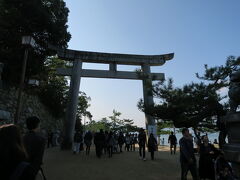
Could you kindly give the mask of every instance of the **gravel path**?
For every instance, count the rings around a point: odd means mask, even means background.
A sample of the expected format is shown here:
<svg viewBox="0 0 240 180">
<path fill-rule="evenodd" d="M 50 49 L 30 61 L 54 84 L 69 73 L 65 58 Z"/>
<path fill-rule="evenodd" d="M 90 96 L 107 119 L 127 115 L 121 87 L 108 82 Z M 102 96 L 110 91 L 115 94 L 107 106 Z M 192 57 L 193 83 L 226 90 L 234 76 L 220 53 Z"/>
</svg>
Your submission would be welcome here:
<svg viewBox="0 0 240 180">
<path fill-rule="evenodd" d="M 94 149 L 91 149 L 90 156 L 86 156 L 84 151 L 77 155 L 73 155 L 71 151 L 60 151 L 59 148 L 53 148 L 47 149 L 45 153 L 44 164 L 43 168 L 48 180 L 175 180 L 180 179 L 180 171 L 179 156 L 179 152 L 176 153 L 176 155 L 170 155 L 167 147 L 160 147 L 159 151 L 155 152 L 156 160 L 150 160 L 150 153 L 147 153 L 147 161 L 139 160 L 138 151 L 134 152 L 124 152 L 120 154 L 113 154 L 113 158 L 108 158 L 107 156 L 103 156 L 100 160 L 95 155 Z"/>
</svg>

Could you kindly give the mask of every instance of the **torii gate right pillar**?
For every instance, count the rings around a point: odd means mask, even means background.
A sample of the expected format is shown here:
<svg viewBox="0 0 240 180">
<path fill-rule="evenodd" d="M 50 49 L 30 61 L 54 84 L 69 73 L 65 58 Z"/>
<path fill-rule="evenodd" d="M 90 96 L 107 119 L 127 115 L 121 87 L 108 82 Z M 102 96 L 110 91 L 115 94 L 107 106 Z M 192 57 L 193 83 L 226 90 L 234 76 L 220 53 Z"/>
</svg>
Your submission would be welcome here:
<svg viewBox="0 0 240 180">
<path fill-rule="evenodd" d="M 143 95 L 144 103 L 145 107 L 149 107 L 153 105 L 154 103 L 153 99 L 152 86 L 152 80 L 150 66 L 149 64 L 143 64 L 142 66 L 142 70 L 144 75 L 143 84 Z M 153 133 L 155 137 L 156 135 L 156 125 L 155 120 L 152 116 L 145 113 L 145 118 L 146 128 L 148 132 L 148 134 Z"/>
</svg>

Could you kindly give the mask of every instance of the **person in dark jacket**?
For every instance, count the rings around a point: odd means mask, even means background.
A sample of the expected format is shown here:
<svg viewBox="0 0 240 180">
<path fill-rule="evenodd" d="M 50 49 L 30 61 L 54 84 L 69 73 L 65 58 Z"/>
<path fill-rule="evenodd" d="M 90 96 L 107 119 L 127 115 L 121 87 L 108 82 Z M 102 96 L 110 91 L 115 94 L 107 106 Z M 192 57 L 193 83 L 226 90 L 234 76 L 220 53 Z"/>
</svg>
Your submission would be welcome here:
<svg viewBox="0 0 240 180">
<path fill-rule="evenodd" d="M 157 141 L 151 132 L 149 139 L 148 140 L 148 150 L 151 154 L 151 160 L 154 160 L 154 151 L 158 150 L 157 149 Z"/>
<path fill-rule="evenodd" d="M 125 151 L 129 151 L 130 150 L 130 146 L 131 140 L 130 139 L 130 135 L 127 133 L 125 137 Z"/>
<path fill-rule="evenodd" d="M 170 136 L 169 134 L 168 143 L 170 143 L 170 152 L 172 155 L 174 151 L 174 155 L 176 153 L 176 149 L 177 139 L 175 135 L 173 133 L 172 131 Z"/>
<path fill-rule="evenodd" d="M 92 134 L 89 130 L 85 135 L 84 138 L 84 142 L 86 146 L 86 155 L 89 155 L 90 151 L 90 149 L 92 142 L 92 137 L 93 139 Z"/>
<path fill-rule="evenodd" d="M 114 140 L 114 136 L 112 132 L 110 131 L 108 135 L 107 141 L 107 145 L 108 153 L 109 157 L 112 157 L 113 152 Z"/>
<path fill-rule="evenodd" d="M 125 141 L 125 140 L 124 136 L 122 132 L 120 132 L 119 135 L 118 139 L 118 143 L 120 151 L 121 154 L 122 151 L 122 147 Z"/>
<path fill-rule="evenodd" d="M 208 137 L 206 136 L 207 135 L 203 136 L 203 142 L 204 143 L 200 144 L 200 148 L 199 152 L 200 156 L 199 161 L 199 175 L 200 179 L 208 179 L 215 180 L 215 179 L 214 160 L 216 155 L 215 156 L 216 149 L 213 145 L 209 143 Z"/>
<path fill-rule="evenodd" d="M 43 158 L 45 146 L 45 138 L 39 133 L 40 131 L 40 126 L 39 128 L 40 120 L 38 117 L 33 116 L 26 119 L 27 130 L 28 128 L 29 132 L 24 136 L 23 141 L 24 139 L 24 145 L 26 149 L 26 151 L 29 157 L 29 161 L 34 167 L 37 171 L 40 170 L 43 172 L 41 166 L 43 163 Z"/>
<path fill-rule="evenodd" d="M 73 152 L 75 154 L 79 154 L 80 150 L 80 146 L 82 142 L 83 138 L 82 136 L 82 132 L 80 130 L 76 130 L 75 135 L 74 133 L 74 137 Z"/>
<path fill-rule="evenodd" d="M 105 137 L 104 133 L 102 129 L 100 129 L 100 132 L 96 133 L 94 137 L 94 142 L 96 149 L 96 154 L 98 158 L 101 158 L 102 152 L 105 142 Z"/>
<path fill-rule="evenodd" d="M 145 135 L 144 129 L 140 129 L 138 137 L 138 142 L 139 140 L 138 144 L 139 142 L 139 157 L 140 155 L 139 159 L 143 159 L 144 161 L 146 160 L 145 155 L 146 138 L 146 133 Z"/>
<path fill-rule="evenodd" d="M 109 133 L 110 132 L 106 131 L 104 132 L 105 140 L 103 146 L 103 150 L 105 155 L 106 155 L 108 151 L 107 148 L 107 140 Z"/>
<path fill-rule="evenodd" d="M 30 163 L 26 162 L 28 161 L 28 157 L 23 144 L 21 135 L 20 130 L 16 125 L 11 124 L 7 125 L 0 126 L 0 179 L 3 180 L 16 180 L 14 179 L 23 180 L 34 180 L 36 176 L 37 172 Z"/>
<path fill-rule="evenodd" d="M 194 154 L 193 141 L 192 137 L 190 134 L 188 129 L 187 128 L 183 128 L 182 131 L 183 136 L 180 140 L 179 142 L 180 146 L 180 154 L 181 172 L 181 180 L 186 180 L 187 178 L 188 171 L 190 170 L 191 174 L 193 178 L 193 180 L 197 180 L 198 179 L 197 172 L 196 163 L 196 159 Z"/>
</svg>

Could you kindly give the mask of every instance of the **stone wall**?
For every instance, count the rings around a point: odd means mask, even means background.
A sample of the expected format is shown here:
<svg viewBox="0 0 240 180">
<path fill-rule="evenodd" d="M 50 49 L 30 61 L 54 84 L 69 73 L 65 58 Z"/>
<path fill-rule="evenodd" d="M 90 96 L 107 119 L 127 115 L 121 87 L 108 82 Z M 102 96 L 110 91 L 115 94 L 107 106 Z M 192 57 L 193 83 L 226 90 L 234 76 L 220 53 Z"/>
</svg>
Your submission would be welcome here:
<svg viewBox="0 0 240 180">
<path fill-rule="evenodd" d="M 22 110 L 21 112 L 19 124 L 24 126 L 25 119 L 30 116 L 36 116 L 40 118 L 41 122 L 41 127 L 44 128 L 58 129 L 61 128 L 62 124 L 62 120 L 54 118 L 45 106 L 41 103 L 39 98 L 36 96 L 23 93 L 23 97 Z M 6 111 L 10 113 L 10 119 L 1 121 L 0 124 L 13 123 L 14 116 L 16 109 L 17 97 L 17 93 L 18 95 L 17 89 L 13 88 L 7 89 L 1 89 L 0 87 L 0 110 Z"/>
</svg>

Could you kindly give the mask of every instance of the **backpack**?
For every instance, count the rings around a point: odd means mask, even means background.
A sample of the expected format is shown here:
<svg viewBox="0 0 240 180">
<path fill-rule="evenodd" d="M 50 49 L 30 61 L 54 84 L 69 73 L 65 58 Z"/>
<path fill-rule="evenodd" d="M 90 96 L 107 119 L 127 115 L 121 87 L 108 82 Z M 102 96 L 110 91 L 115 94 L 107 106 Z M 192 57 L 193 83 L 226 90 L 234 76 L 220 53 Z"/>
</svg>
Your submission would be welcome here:
<svg viewBox="0 0 240 180">
<path fill-rule="evenodd" d="M 76 134 L 75 132 L 74 138 L 74 142 L 80 143 L 81 141 L 82 143 L 82 134 L 77 132 Z"/>
</svg>

